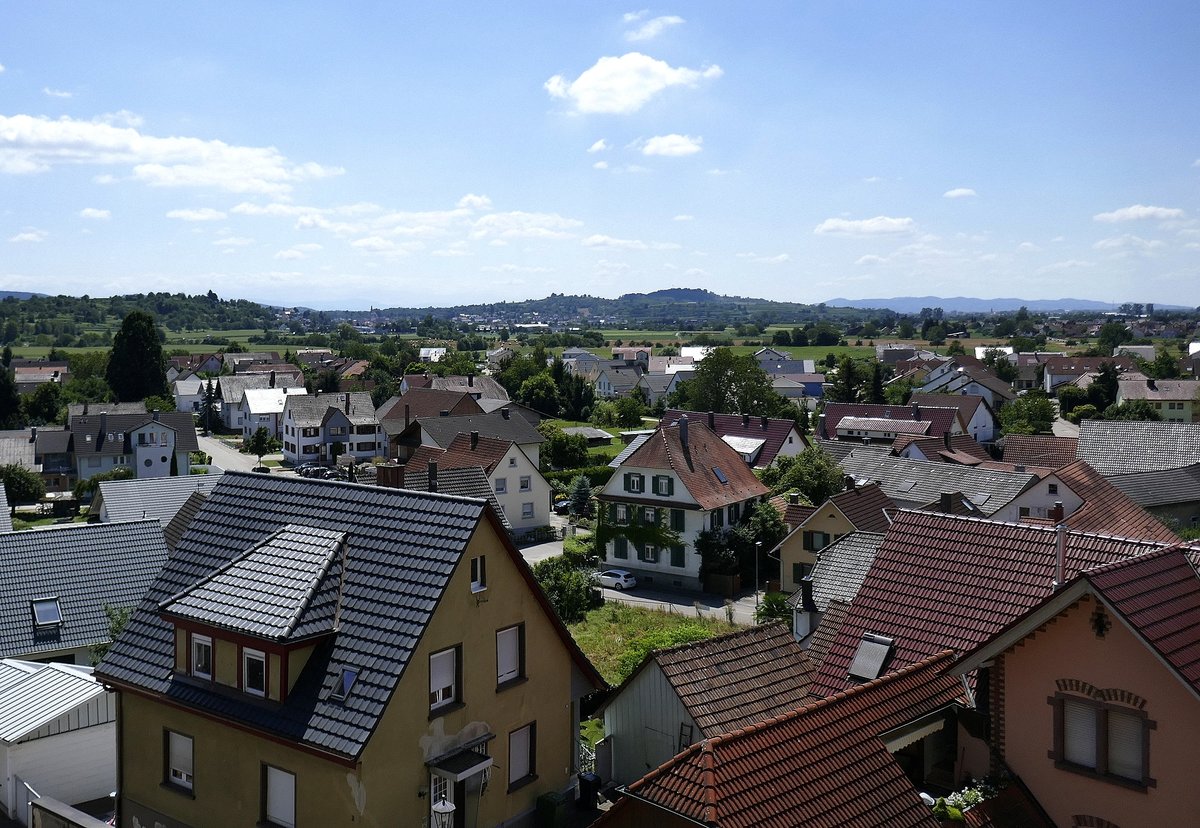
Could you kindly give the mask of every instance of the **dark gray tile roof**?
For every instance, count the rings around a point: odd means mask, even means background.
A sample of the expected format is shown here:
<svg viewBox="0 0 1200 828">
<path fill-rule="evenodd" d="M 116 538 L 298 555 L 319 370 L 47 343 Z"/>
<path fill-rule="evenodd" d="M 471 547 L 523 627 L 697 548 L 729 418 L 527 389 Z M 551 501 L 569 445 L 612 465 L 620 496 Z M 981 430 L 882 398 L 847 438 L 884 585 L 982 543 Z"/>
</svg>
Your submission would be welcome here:
<svg viewBox="0 0 1200 828">
<path fill-rule="evenodd" d="M 173 551 L 197 514 L 207 498 L 207 493 L 200 491 L 193 491 L 171 519 L 163 528 L 164 539 L 169 551 Z"/>
<path fill-rule="evenodd" d="M 1085 420 L 1080 423 L 1080 429 L 1076 457 L 1082 459 L 1106 477 L 1179 468 L 1200 463 L 1200 423 L 1180 423 L 1145 421 L 1113 421 Z"/>
<path fill-rule="evenodd" d="M 436 480 L 437 491 L 445 494 L 486 500 L 506 528 L 511 531 L 512 528 L 498 500 L 483 468 L 479 466 L 470 466 L 451 469 L 438 468 Z M 405 468 L 404 488 L 419 491 L 430 491 L 429 473 L 427 468 Z"/>
<path fill-rule="evenodd" d="M 144 400 L 118 403 L 110 402 L 78 403 L 68 405 L 68 419 L 78 416 L 91 415 L 97 415 L 101 413 L 107 413 L 111 415 L 130 414 L 139 413 L 143 414 L 147 412 Z"/>
<path fill-rule="evenodd" d="M 863 583 L 884 537 L 883 533 L 855 532 L 841 538 L 818 553 L 818 559 L 812 573 L 814 603 L 824 612 L 832 601 L 852 602 Z"/>
<path fill-rule="evenodd" d="M 1107 481 L 1131 500 L 1144 508 L 1175 504 L 1200 502 L 1200 463 L 1189 467 L 1107 477 Z"/>
<path fill-rule="evenodd" d="M 346 537 L 346 532 L 293 525 L 287 525 L 193 586 L 163 602 L 159 608 L 167 615 L 275 641 L 287 641 L 332 631 L 336 605 L 336 589 L 341 576 Z M 334 601 L 321 600 L 332 584 Z"/>
<path fill-rule="evenodd" d="M 184 412 L 161 412 L 153 414 L 92 414 L 69 418 L 69 429 L 72 434 L 72 449 L 77 456 L 132 454 L 134 449 L 127 435 L 130 431 L 154 422 L 175 431 L 176 451 L 194 452 L 199 450 L 192 413 Z"/>
<path fill-rule="evenodd" d="M 70 451 L 71 432 L 65 428 L 50 428 L 38 427 L 36 442 L 36 451 L 40 454 L 64 454 Z"/>
<path fill-rule="evenodd" d="M 1038 479 L 1037 475 L 1005 472 L 947 463 L 912 460 L 869 451 L 863 452 L 856 450 L 840 460 L 839 464 L 846 473 L 863 482 L 877 482 L 888 496 L 902 506 L 920 507 L 939 499 L 942 492 L 961 492 L 986 515 L 991 515 L 1009 502 Z"/>
<path fill-rule="evenodd" d="M 107 640 L 109 632 L 103 605 L 126 607 L 139 605 L 168 557 L 160 525 L 155 520 L 126 523 L 73 524 L 0 535 L 0 656 L 11 657 L 85 646 Z M 44 597 L 58 597 L 64 622 L 57 628 L 35 629 L 30 601 Z"/>
<path fill-rule="evenodd" d="M 480 436 L 510 441 L 520 445 L 541 444 L 546 439 L 522 417 L 511 416 L 506 419 L 498 409 L 493 413 L 479 415 L 419 418 L 415 423 L 421 429 L 441 448 L 447 448 L 457 435 L 461 433 L 468 434 L 473 431 L 479 432 Z M 412 425 L 410 430 L 406 430 L 405 435 L 411 433 Z"/>
<path fill-rule="evenodd" d="M 324 424 L 334 411 L 345 413 L 352 424 L 359 425 L 376 423 L 375 407 L 368 392 L 333 392 L 310 395 L 296 395 L 288 396 L 285 402 L 285 418 L 290 414 L 292 421 L 299 427 L 316 427 Z M 350 401 L 347 406 L 347 395 Z"/>
<path fill-rule="evenodd" d="M 126 630 L 97 671 L 105 679 L 167 697 L 172 702 L 225 717 L 288 739 L 351 757 L 359 756 L 372 734 L 484 512 L 484 501 L 442 495 L 291 477 L 228 472 L 209 497 Z M 282 528 L 300 524 L 325 532 L 345 533 L 347 550 L 340 626 L 335 636 L 317 646 L 283 704 L 269 709 L 251 700 L 215 691 L 172 676 L 174 648 L 172 626 L 158 615 L 158 604 L 196 584 Z M 329 698 L 342 664 L 360 668 L 354 692 L 343 702 Z"/>
<path fill-rule="evenodd" d="M 211 474 L 105 481 L 99 484 L 99 491 L 92 505 L 92 514 L 106 513 L 108 522 L 115 522 L 144 519 L 156 519 L 165 527 L 173 519 L 190 495 L 197 491 L 207 493 L 216 485 L 222 475 L 219 471 Z"/>
<path fill-rule="evenodd" d="M 215 390 L 224 405 L 237 405 L 240 401 L 245 390 L 267 388 L 271 387 L 271 377 L 270 372 L 264 373 L 251 373 L 219 376 L 216 381 Z M 294 375 L 286 373 L 276 373 L 274 387 L 280 388 L 297 387 L 303 386 L 303 382 L 296 381 Z"/>
</svg>

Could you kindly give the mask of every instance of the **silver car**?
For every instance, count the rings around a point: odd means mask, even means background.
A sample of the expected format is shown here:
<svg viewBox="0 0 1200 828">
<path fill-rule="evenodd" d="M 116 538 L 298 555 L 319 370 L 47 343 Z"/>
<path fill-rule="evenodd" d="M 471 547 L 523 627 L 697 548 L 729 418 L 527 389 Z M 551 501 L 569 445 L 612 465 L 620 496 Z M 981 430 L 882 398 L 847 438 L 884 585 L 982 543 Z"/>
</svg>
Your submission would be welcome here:
<svg viewBox="0 0 1200 828">
<path fill-rule="evenodd" d="M 600 573 L 598 579 L 601 586 L 619 590 L 629 589 L 637 586 L 637 581 L 636 577 L 628 571 L 620 569 L 610 569 Z"/>
</svg>

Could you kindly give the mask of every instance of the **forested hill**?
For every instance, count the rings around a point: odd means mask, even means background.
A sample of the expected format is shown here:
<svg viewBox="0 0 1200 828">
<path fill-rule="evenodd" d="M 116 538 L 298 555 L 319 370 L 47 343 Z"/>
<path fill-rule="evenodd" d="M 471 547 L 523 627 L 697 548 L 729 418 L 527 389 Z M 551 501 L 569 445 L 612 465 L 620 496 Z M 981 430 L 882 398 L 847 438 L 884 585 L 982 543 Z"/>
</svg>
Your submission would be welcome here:
<svg viewBox="0 0 1200 828">
<path fill-rule="evenodd" d="M 210 291 L 207 295 L 189 296 L 182 294 L 157 293 L 100 298 L 38 295 L 23 299 L 7 297 L 0 301 L 0 341 L 7 343 L 18 341 L 40 341 L 57 346 L 108 347 L 111 334 L 131 310 L 141 310 L 153 313 L 158 323 L 169 330 L 207 330 L 263 329 L 277 325 L 275 311 L 268 307 L 244 300 L 223 300 Z"/>
</svg>

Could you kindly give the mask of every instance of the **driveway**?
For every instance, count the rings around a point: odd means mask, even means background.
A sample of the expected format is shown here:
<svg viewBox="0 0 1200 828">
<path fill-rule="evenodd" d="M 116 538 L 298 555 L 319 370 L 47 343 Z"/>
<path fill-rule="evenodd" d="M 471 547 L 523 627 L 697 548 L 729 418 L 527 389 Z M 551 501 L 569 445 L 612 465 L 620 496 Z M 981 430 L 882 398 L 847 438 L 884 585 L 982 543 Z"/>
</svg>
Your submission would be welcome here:
<svg viewBox="0 0 1200 828">
<path fill-rule="evenodd" d="M 257 465 L 257 458 L 252 455 L 240 453 L 236 448 L 214 437 L 206 437 L 197 431 L 197 439 L 200 451 L 212 456 L 212 463 L 223 470 L 232 471 L 250 471 Z M 282 460 L 282 454 L 264 455 L 264 459 Z"/>
</svg>

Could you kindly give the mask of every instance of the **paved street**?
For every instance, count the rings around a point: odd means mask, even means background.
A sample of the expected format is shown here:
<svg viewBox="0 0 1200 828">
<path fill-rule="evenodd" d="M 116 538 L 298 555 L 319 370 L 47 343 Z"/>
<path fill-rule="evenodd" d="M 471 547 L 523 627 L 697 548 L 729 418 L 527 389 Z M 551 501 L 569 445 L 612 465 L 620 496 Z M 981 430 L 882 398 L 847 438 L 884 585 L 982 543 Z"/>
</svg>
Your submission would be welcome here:
<svg viewBox="0 0 1200 828">
<path fill-rule="evenodd" d="M 226 471 L 251 471 L 257 462 L 257 458 L 248 454 L 243 454 L 227 444 L 213 437 L 205 437 L 198 431 L 197 435 L 200 451 L 212 456 L 214 465 Z M 265 455 L 264 459 L 282 460 L 282 454 Z"/>
</svg>

